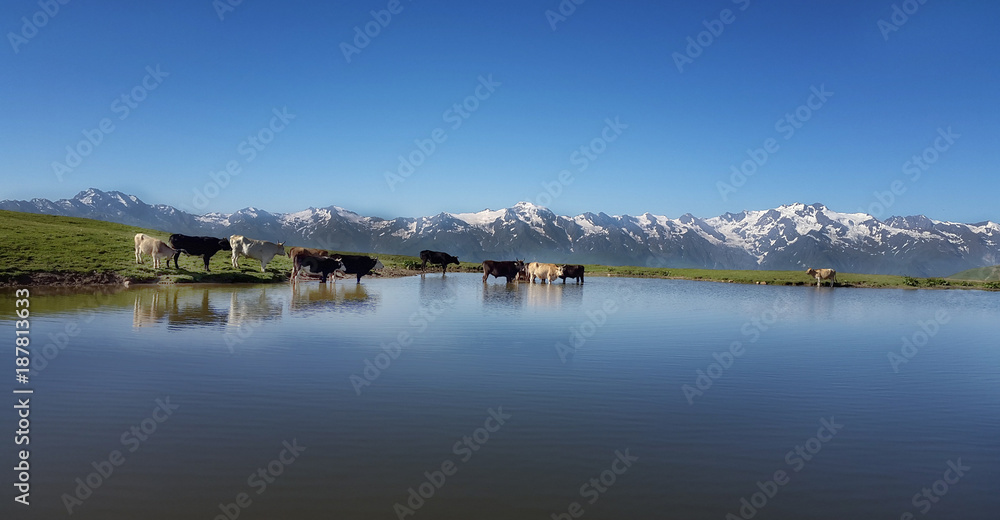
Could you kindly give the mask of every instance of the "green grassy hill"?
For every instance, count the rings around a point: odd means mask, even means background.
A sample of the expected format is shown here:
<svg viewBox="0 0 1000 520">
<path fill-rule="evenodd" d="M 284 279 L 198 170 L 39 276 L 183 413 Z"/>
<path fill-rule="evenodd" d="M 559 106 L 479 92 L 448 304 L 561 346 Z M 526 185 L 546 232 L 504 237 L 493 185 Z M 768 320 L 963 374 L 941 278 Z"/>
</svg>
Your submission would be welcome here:
<svg viewBox="0 0 1000 520">
<path fill-rule="evenodd" d="M 248 269 L 238 273 L 230 267 L 228 254 L 221 252 L 213 257 L 211 264 L 214 273 L 205 276 L 202 259 L 181 255 L 180 270 L 161 268 L 154 271 L 150 257 L 146 257 L 143 264 L 137 265 L 134 260 L 134 235 L 140 232 L 165 240 L 170 234 L 159 231 L 88 219 L 4 211 L 0 211 L 0 241 L 4 246 L 0 251 L 0 283 L 38 283 L 67 281 L 79 283 L 104 283 L 116 281 L 156 281 L 162 274 L 170 281 L 189 281 L 250 282 L 270 281 L 278 275 L 277 269 L 291 267 L 287 258 L 278 258 L 268 266 L 268 273 L 259 273 L 259 265 L 253 261 L 247 262 Z M 250 267 L 255 267 L 258 272 L 252 273 Z"/>
<path fill-rule="evenodd" d="M 140 232 L 165 240 L 170 233 L 87 219 L 14 212 L 0 210 L 0 280 L 0 285 L 29 284 L 68 284 L 142 282 L 163 282 L 254 283 L 287 281 L 291 268 L 291 260 L 284 256 L 275 257 L 268 265 L 267 272 L 261 274 L 257 260 L 241 258 L 239 271 L 231 268 L 229 252 L 219 252 L 211 260 L 212 273 L 204 273 L 202 258 L 180 255 L 180 269 L 163 267 L 155 271 L 148 256 L 140 266 L 134 263 L 134 235 Z M 698 280 L 750 284 L 785 285 L 806 285 L 816 283 L 802 271 L 766 271 L 656 268 L 629 266 L 586 265 L 586 277 L 603 276 L 645 277 Z M 838 285 L 850 287 L 925 287 L 932 288 L 960 287 L 1000 289 L 995 270 L 987 283 L 956 277 L 973 271 L 967 271 L 947 280 L 934 278 L 920 279 L 899 276 L 838 273 Z M 420 260 L 413 256 L 377 254 L 390 273 L 397 274 L 417 274 Z M 481 272 L 481 264 L 463 261 L 459 267 L 450 266 L 448 271 Z M 428 267 L 428 273 L 436 272 L 433 267 Z"/>
<path fill-rule="evenodd" d="M 995 282 L 1000 281 L 1000 265 L 995 265 L 993 266 L 976 268 L 960 272 L 946 278 L 949 280 L 979 281 L 984 282 Z"/>
</svg>

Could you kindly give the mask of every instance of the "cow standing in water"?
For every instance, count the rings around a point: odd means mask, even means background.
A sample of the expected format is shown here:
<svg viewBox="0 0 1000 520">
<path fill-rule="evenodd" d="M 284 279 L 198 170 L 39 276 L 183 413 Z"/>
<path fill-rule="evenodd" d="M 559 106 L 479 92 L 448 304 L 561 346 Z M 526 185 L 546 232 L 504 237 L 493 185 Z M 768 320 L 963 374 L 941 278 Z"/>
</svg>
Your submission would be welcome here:
<svg viewBox="0 0 1000 520">
<path fill-rule="evenodd" d="M 419 255 L 422 262 L 421 270 L 425 269 L 428 263 L 442 265 L 443 273 L 446 272 L 448 264 L 460 265 L 458 258 L 449 254 L 442 252 L 427 250 L 422 250 Z"/>
<path fill-rule="evenodd" d="M 563 272 L 559 276 L 565 284 L 567 278 L 575 278 L 577 283 L 584 283 L 584 265 L 562 265 Z"/>
<path fill-rule="evenodd" d="M 506 278 L 506 283 L 517 282 L 518 275 L 524 271 L 525 267 L 524 262 L 520 260 L 510 261 L 497 261 L 487 260 L 482 263 L 484 272 L 483 277 L 483 283 L 485 284 L 489 276 L 491 275 L 497 278 L 502 277 Z"/>
<path fill-rule="evenodd" d="M 810 276 L 815 277 L 817 282 L 817 287 L 820 287 L 822 281 L 829 279 L 832 287 L 836 284 L 836 271 L 833 269 L 816 269 L 810 268 L 805 272 Z"/>
<path fill-rule="evenodd" d="M 345 274 L 355 274 L 357 277 L 357 283 L 360 283 L 362 277 L 374 270 L 383 269 L 384 267 L 383 263 L 378 259 L 362 255 L 341 255 L 340 259 L 345 269 Z"/>
</svg>

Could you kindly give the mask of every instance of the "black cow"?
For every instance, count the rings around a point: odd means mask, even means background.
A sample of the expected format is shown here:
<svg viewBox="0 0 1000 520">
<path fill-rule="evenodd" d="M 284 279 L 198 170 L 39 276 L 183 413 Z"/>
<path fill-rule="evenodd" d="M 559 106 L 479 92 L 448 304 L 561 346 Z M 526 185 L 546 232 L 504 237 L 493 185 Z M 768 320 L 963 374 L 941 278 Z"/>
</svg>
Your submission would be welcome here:
<svg viewBox="0 0 1000 520">
<path fill-rule="evenodd" d="M 294 257 L 294 270 L 298 272 L 303 270 L 309 274 L 320 274 L 320 283 L 325 283 L 328 276 L 337 271 L 345 271 L 345 266 L 340 256 L 328 257 L 330 256 L 317 256 L 305 254 L 299 254 Z M 291 280 L 296 282 L 294 275 Z M 334 281 L 336 276 L 334 273 Z"/>
<path fill-rule="evenodd" d="M 170 246 L 177 251 L 173 256 L 175 267 L 179 269 L 178 260 L 181 252 L 193 256 L 203 256 L 206 273 L 210 271 L 209 264 L 211 257 L 219 251 L 231 251 L 232 247 L 228 239 L 203 236 L 189 236 L 181 234 L 172 234 L 168 239 Z M 168 258 L 168 268 L 170 259 Z"/>
<path fill-rule="evenodd" d="M 492 275 L 497 278 L 504 277 L 507 283 L 513 281 L 517 281 L 518 274 L 524 270 L 524 262 L 520 260 L 510 261 L 497 261 L 487 260 L 482 263 L 484 272 L 483 279 L 483 283 L 487 282 L 488 276 Z"/>
<path fill-rule="evenodd" d="M 563 274 L 559 276 L 565 285 L 566 278 L 575 278 L 577 283 L 584 283 L 584 265 L 563 265 Z"/>
<path fill-rule="evenodd" d="M 384 268 L 384 265 L 376 258 L 360 255 L 341 255 L 341 261 L 344 265 L 346 274 L 356 274 L 357 278 L 357 283 L 360 283 L 362 276 L 369 274 L 372 270 Z"/>
<path fill-rule="evenodd" d="M 421 270 L 425 269 L 428 263 L 435 264 L 439 264 L 443 267 L 443 272 L 446 272 L 448 264 L 460 265 L 458 258 L 449 254 L 442 252 L 427 250 L 420 251 L 420 258 L 422 262 Z"/>
</svg>

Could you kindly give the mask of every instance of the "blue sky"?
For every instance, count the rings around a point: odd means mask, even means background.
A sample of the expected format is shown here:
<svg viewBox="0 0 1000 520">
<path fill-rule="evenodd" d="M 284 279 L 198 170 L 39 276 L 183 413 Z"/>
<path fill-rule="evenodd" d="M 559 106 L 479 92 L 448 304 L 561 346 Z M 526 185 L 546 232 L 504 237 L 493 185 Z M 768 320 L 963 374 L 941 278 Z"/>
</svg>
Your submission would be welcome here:
<svg viewBox="0 0 1000 520">
<path fill-rule="evenodd" d="M 249 206 L 282 212 L 335 204 L 364 214 L 388 217 L 497 209 L 525 199 L 569 215 L 585 212 L 711 216 L 796 202 L 821 202 L 840 212 L 868 211 L 878 216 L 924 214 L 937 219 L 970 222 L 998 219 L 1000 144 L 998 2 L 810 2 L 742 0 L 667 2 L 583 1 L 436 2 L 372 0 L 348 2 L 243 2 L 229 9 L 228 0 L 153 2 L 69 2 L 49 16 L 38 1 L 3 1 L 0 14 L 6 45 L 0 52 L 0 110 L 2 198 L 65 198 L 89 187 L 121 191 L 195 212 L 232 211 Z"/>
</svg>

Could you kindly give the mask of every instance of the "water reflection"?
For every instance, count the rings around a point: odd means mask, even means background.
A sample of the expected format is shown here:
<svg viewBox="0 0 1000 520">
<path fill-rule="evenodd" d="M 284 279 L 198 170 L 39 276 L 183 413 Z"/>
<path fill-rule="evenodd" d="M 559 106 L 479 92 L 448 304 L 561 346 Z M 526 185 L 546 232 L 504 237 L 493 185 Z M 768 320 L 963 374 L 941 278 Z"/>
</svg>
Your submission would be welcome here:
<svg viewBox="0 0 1000 520">
<path fill-rule="evenodd" d="M 519 284 L 492 284 L 488 283 L 482 285 L 482 290 L 483 310 L 488 312 L 495 309 L 503 309 L 509 311 L 525 305 L 524 293 L 519 288 Z"/>
<path fill-rule="evenodd" d="M 263 320 L 276 320 L 281 318 L 283 307 L 281 295 L 288 289 L 267 286 L 263 286 L 252 290 L 233 288 L 230 298 L 229 311 L 226 322 L 227 326 L 238 327 L 245 323 L 258 323 Z"/>
<path fill-rule="evenodd" d="M 135 293 L 133 316 L 133 327 L 136 328 L 152 326 L 160 322 L 166 314 L 166 299 L 160 290 L 141 290 Z"/>
<path fill-rule="evenodd" d="M 364 285 L 351 283 L 339 284 L 303 284 L 299 283 L 291 286 L 291 298 L 289 302 L 289 311 L 298 314 L 308 314 L 329 311 L 371 312 L 375 310 L 378 300 L 378 296 L 369 292 Z"/>
<path fill-rule="evenodd" d="M 549 307 L 556 308 L 561 307 L 564 290 L 563 286 L 548 284 L 540 284 L 528 283 L 526 289 L 526 302 L 529 307 Z"/>
<path fill-rule="evenodd" d="M 135 292 L 133 307 L 133 327 L 138 328 L 151 326 L 166 320 L 167 328 L 172 330 L 184 328 L 221 325 L 227 321 L 228 313 L 211 305 L 211 296 L 212 292 L 211 288 L 170 287 L 162 288 L 141 288 Z"/>
</svg>

